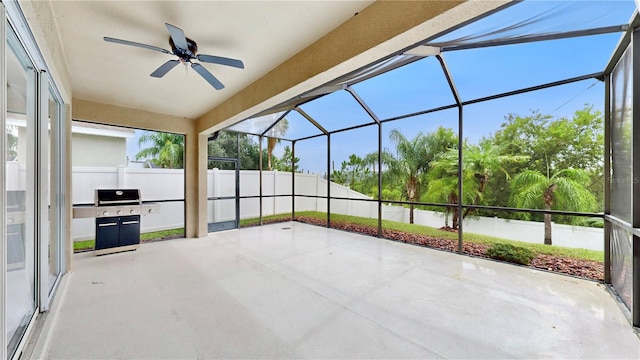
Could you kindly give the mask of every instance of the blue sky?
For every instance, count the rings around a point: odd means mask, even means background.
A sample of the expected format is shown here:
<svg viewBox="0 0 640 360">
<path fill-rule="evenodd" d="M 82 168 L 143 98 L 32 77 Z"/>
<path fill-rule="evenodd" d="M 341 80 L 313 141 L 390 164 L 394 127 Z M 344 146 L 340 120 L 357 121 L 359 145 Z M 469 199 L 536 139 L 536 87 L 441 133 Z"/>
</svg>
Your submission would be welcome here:
<svg viewBox="0 0 640 360">
<path fill-rule="evenodd" d="M 463 101 L 573 77 L 603 71 L 621 35 L 620 33 L 468 50 L 450 51 L 442 53 Z M 499 35 L 517 36 L 531 33 L 545 33 L 621 24 L 629 19 L 635 7 L 634 1 L 538 1 L 532 0 L 516 5 L 505 11 L 438 39 L 443 42 L 465 36 L 482 35 L 520 20 L 530 19 L 533 23 Z M 382 119 L 455 103 L 438 62 L 434 57 L 429 57 L 352 86 L 377 115 Z M 535 110 L 558 117 L 569 117 L 587 103 L 602 111 L 604 95 L 604 84 L 594 79 L 584 81 L 477 104 L 465 106 L 463 136 L 473 143 L 497 131 L 508 113 L 526 115 Z M 302 106 L 303 110 L 330 131 L 371 121 L 346 91 L 340 91 Z M 331 159 L 337 167 L 352 154 L 361 156 L 377 150 L 377 127 L 371 126 L 362 129 L 331 135 Z M 394 148 L 388 137 L 389 130 L 399 128 L 409 139 L 420 131 L 427 133 L 441 126 L 453 128 L 457 132 L 457 108 L 412 118 L 390 122 L 383 125 L 383 147 Z M 306 171 L 326 173 L 326 137 L 302 141 L 296 144 L 296 155 L 301 159 L 299 167 Z M 288 137 L 297 138 L 317 133 L 316 129 L 298 114 L 290 114 Z M 128 145 L 128 154 L 132 158 L 137 151 L 137 136 Z M 283 141 L 274 151 L 279 156 L 288 142 Z M 543 14 L 536 18 L 536 11 Z"/>
</svg>

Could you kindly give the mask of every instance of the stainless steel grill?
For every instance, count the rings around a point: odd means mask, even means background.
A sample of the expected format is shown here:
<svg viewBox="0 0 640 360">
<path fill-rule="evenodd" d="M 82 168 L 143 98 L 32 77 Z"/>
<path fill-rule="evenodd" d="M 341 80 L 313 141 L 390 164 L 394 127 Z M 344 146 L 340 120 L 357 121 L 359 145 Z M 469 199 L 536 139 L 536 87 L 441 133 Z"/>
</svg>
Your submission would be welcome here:
<svg viewBox="0 0 640 360">
<path fill-rule="evenodd" d="M 153 203 L 142 204 L 140 193 L 139 189 L 96 189 L 94 195 L 94 206 L 74 206 L 74 218 L 96 218 L 95 255 L 102 255 L 117 252 L 135 250 L 139 247 L 140 237 L 140 216 L 158 212 L 161 205 Z"/>
<path fill-rule="evenodd" d="M 142 204 L 139 189 L 96 189 L 94 195 L 94 206 L 88 205 L 83 205 L 73 206 L 73 218 L 97 218 L 110 217 L 124 215 L 145 215 L 159 212 L 160 205 L 155 203 L 150 203 Z"/>
</svg>

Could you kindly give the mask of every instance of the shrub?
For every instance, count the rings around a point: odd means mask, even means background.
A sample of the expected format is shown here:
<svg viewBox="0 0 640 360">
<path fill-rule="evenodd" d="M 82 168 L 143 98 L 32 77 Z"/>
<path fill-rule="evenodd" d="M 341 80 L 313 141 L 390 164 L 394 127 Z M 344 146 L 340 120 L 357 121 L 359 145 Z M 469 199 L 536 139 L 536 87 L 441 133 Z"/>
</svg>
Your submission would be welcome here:
<svg viewBox="0 0 640 360">
<path fill-rule="evenodd" d="M 486 254 L 489 257 L 498 260 L 519 264 L 525 265 L 529 265 L 531 261 L 536 255 L 534 252 L 526 248 L 504 243 L 497 243 L 487 249 Z"/>
</svg>

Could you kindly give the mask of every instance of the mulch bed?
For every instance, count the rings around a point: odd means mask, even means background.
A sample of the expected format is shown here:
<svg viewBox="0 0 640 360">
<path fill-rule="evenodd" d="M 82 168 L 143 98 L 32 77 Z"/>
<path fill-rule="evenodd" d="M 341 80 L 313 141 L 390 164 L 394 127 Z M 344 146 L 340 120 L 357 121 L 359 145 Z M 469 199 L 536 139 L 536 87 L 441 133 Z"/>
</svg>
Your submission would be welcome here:
<svg viewBox="0 0 640 360">
<path fill-rule="evenodd" d="M 542 254 L 538 254 L 531 262 L 530 267 L 598 281 L 604 281 L 604 268 L 603 263 L 595 261 L 578 259 Z M 452 252 L 457 252 L 458 245 L 456 241 L 451 240 L 393 230 L 383 229 L 382 234 L 384 238 L 411 244 Z M 377 227 L 355 224 L 332 220 L 331 225 L 332 228 L 342 230 L 373 236 L 377 236 Z M 486 251 L 489 246 L 484 244 L 463 243 L 463 253 L 473 256 L 487 258 Z M 296 216 L 296 220 L 302 222 L 315 225 L 326 226 L 326 220 L 303 216 Z"/>
</svg>

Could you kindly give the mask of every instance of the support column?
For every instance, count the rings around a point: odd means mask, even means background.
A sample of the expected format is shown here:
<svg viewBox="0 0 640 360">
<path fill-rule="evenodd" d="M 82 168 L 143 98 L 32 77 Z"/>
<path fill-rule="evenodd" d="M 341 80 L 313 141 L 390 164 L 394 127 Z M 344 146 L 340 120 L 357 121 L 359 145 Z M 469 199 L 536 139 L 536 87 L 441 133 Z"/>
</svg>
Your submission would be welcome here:
<svg viewBox="0 0 640 360">
<path fill-rule="evenodd" d="M 632 70 L 633 113 L 632 134 L 632 179 L 636 179 L 640 178 L 640 80 L 640 30 L 636 29 L 633 33 L 631 42 L 633 63 Z M 633 326 L 640 327 L 640 237 L 634 233 L 632 240 L 633 270 L 632 273 L 632 306 L 631 310 Z M 640 228 L 640 182 L 632 181 L 632 225 L 634 229 Z"/>
<path fill-rule="evenodd" d="M 331 202 L 330 198 L 331 194 L 330 190 L 331 188 L 331 149 L 330 134 L 327 134 L 327 191 L 327 228 L 331 228 L 331 213 L 330 206 Z"/>
<path fill-rule="evenodd" d="M 291 168 L 292 182 L 292 203 L 291 218 L 292 222 L 295 218 L 295 147 L 296 141 L 292 141 L 291 144 L 291 164 L 292 170 Z"/>
<path fill-rule="evenodd" d="M 463 208 L 463 202 L 464 196 L 463 191 L 463 148 L 464 144 L 463 131 L 463 109 L 462 105 L 459 105 L 458 138 L 458 204 L 457 208 L 458 216 L 458 252 L 463 253 L 463 217 L 464 213 Z"/>
<path fill-rule="evenodd" d="M 263 136 L 259 136 L 259 224 L 263 226 L 263 148 L 262 150 L 263 144 Z"/>
<path fill-rule="evenodd" d="M 185 237 L 205 237 L 208 235 L 207 226 L 207 216 L 202 214 L 207 214 L 207 154 L 208 136 L 201 134 L 196 134 L 194 125 L 185 135 L 185 149 L 184 153 L 185 177 Z"/>
<path fill-rule="evenodd" d="M 378 152 L 377 157 L 378 175 L 377 179 L 378 185 L 377 198 L 377 209 L 378 223 L 377 236 L 382 238 L 382 124 L 380 119 L 358 94 L 353 88 L 347 87 L 345 90 L 351 94 L 358 103 L 367 113 L 377 125 L 378 131 Z"/>
<path fill-rule="evenodd" d="M 383 237 L 382 222 L 383 215 L 382 211 L 383 207 L 382 200 L 382 185 L 383 187 L 382 178 L 382 124 L 378 122 L 378 156 L 377 160 L 378 170 L 378 176 L 377 180 L 378 184 L 378 189 L 377 193 L 378 197 L 377 205 L 378 213 L 378 226 L 377 233 L 378 237 Z"/>
<path fill-rule="evenodd" d="M 445 61 L 442 55 L 436 55 L 436 57 L 440 63 L 441 67 L 449 85 L 450 89 L 458 107 L 458 188 L 457 186 L 458 194 L 458 202 L 456 210 L 458 215 L 458 252 L 463 253 L 463 193 L 463 147 L 464 143 L 463 130 L 463 106 L 462 102 L 452 78 Z"/>
<path fill-rule="evenodd" d="M 611 122 L 611 74 L 606 74 L 604 79 L 605 87 L 604 116 L 604 202 L 604 215 L 611 215 L 610 193 L 611 194 L 610 188 L 611 184 L 610 178 L 611 176 Z M 604 222 L 604 279 L 605 283 L 610 284 L 612 283 L 611 276 L 611 264 L 610 239 L 612 227 L 610 222 L 606 220 Z"/>
</svg>

